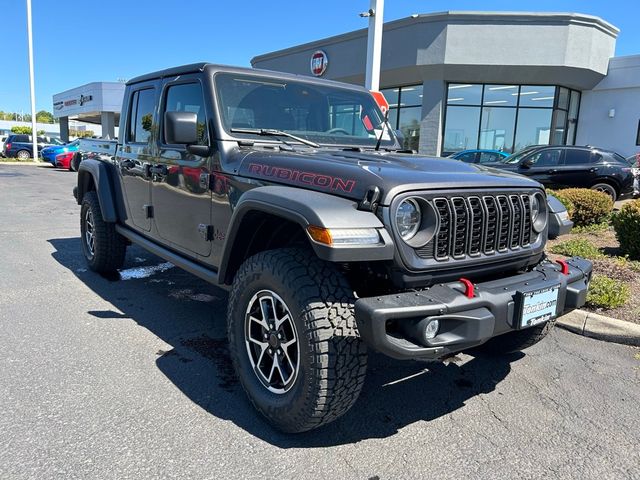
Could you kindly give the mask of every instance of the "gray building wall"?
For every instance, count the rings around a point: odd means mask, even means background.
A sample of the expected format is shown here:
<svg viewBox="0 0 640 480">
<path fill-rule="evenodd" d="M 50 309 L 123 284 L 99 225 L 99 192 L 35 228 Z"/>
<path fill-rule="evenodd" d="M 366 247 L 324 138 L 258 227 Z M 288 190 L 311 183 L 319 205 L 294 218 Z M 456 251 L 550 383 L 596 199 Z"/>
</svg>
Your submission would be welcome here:
<svg viewBox="0 0 640 480">
<path fill-rule="evenodd" d="M 640 55 L 620 57 L 611 59 L 607 76 L 593 90 L 583 92 L 577 131 L 576 144 L 581 145 L 587 144 L 614 150 L 625 156 L 629 156 L 640 151 L 640 146 L 636 146 L 640 117 Z M 611 109 L 614 116 L 610 117 Z"/>
<path fill-rule="evenodd" d="M 447 12 L 420 15 L 385 23 L 382 48 L 380 88 L 424 84 L 420 145 L 421 153 L 436 155 L 440 153 L 446 89 L 446 82 L 561 85 L 582 91 L 593 88 L 606 74 L 609 60 L 614 53 L 618 29 L 598 17 L 572 13 Z M 367 31 L 364 29 L 254 57 L 251 62 L 254 67 L 307 75 L 311 75 L 310 68 L 311 55 L 318 49 L 324 50 L 330 60 L 324 78 L 363 85 L 366 56 Z"/>
</svg>

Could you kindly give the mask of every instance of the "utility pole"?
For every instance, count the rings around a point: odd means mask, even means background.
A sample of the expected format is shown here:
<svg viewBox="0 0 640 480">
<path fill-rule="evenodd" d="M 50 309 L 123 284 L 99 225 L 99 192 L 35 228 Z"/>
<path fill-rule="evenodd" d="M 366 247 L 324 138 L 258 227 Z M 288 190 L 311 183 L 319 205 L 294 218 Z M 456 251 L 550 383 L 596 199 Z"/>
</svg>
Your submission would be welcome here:
<svg viewBox="0 0 640 480">
<path fill-rule="evenodd" d="M 29 67 L 30 75 L 30 87 L 31 109 L 32 136 L 33 154 L 34 161 L 38 159 L 37 138 L 36 113 L 35 98 L 34 73 L 33 49 L 32 34 L 32 21 L 31 0 L 26 0 L 27 8 L 27 20 L 28 42 Z"/>
<path fill-rule="evenodd" d="M 384 0 L 370 0 L 370 8 L 368 12 L 361 13 L 360 16 L 369 18 L 366 71 L 365 82 L 365 86 L 368 90 L 375 91 L 379 91 L 382 40 L 383 26 L 383 20 Z"/>
</svg>

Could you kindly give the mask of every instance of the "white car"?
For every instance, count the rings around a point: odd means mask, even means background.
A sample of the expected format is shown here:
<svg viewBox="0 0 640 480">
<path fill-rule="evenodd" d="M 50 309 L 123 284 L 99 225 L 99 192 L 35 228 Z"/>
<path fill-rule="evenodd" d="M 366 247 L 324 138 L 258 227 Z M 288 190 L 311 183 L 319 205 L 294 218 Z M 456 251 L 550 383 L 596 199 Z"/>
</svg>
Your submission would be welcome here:
<svg viewBox="0 0 640 480">
<path fill-rule="evenodd" d="M 2 134 L 4 135 L 0 135 L 0 157 L 4 157 L 4 152 L 3 154 L 4 149 L 4 145 L 9 135 L 8 135 Z"/>
</svg>

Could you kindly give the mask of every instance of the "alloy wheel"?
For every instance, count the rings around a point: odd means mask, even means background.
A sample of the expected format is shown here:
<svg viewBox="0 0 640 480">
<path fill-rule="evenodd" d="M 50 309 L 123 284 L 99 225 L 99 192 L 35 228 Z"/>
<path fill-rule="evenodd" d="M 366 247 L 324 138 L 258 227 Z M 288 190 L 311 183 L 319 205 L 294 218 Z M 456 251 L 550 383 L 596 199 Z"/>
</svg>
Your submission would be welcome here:
<svg viewBox="0 0 640 480">
<path fill-rule="evenodd" d="M 298 337 L 295 325 L 291 313 L 284 301 L 275 293 L 269 290 L 261 290 L 253 296 L 248 305 L 245 316 L 245 343 L 252 369 L 260 381 L 271 393 L 284 394 L 293 386 L 298 374 L 300 357 Z"/>
<path fill-rule="evenodd" d="M 87 251 L 92 258 L 95 252 L 95 227 L 93 215 L 91 209 L 87 209 L 85 216 L 85 242 L 87 249 Z"/>
</svg>

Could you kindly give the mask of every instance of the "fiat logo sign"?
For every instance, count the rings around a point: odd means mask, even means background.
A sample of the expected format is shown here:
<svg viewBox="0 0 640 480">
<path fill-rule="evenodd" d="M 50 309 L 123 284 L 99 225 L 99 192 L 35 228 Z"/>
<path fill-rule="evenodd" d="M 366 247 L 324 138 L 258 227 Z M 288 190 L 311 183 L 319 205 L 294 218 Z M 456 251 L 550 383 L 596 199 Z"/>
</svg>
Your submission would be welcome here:
<svg viewBox="0 0 640 480">
<path fill-rule="evenodd" d="M 327 68 L 328 64 L 328 58 L 326 53 L 322 50 L 318 50 L 311 55 L 310 67 L 312 74 L 316 76 L 322 76 L 325 72 Z"/>
</svg>

